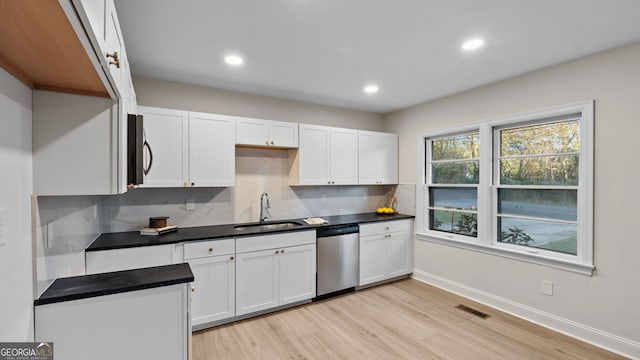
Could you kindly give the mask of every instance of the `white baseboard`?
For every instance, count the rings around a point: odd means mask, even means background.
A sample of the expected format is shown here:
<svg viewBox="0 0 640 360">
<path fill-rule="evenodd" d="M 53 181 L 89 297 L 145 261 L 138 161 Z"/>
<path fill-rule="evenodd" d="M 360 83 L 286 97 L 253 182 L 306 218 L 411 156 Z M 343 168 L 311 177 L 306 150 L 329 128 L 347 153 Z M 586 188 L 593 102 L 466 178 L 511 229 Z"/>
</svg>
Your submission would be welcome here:
<svg viewBox="0 0 640 360">
<path fill-rule="evenodd" d="M 618 354 L 635 359 L 640 359 L 640 343 L 552 314 L 471 287 L 414 268 L 413 278 L 420 281 L 475 301 L 512 315 L 561 333 Z"/>
</svg>

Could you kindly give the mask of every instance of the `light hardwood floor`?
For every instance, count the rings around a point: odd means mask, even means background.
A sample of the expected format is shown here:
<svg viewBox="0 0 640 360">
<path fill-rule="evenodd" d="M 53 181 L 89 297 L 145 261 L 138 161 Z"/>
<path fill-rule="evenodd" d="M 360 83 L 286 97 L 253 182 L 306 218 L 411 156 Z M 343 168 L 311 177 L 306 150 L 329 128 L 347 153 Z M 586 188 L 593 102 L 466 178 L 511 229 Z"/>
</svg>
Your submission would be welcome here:
<svg viewBox="0 0 640 360">
<path fill-rule="evenodd" d="M 619 356 L 598 348 L 412 279 L 408 279 L 311 304 L 195 333 L 193 337 L 193 360 L 226 359 L 532 359 L 625 359 Z M 460 303 L 490 315 L 486 320 L 454 307 Z"/>
</svg>

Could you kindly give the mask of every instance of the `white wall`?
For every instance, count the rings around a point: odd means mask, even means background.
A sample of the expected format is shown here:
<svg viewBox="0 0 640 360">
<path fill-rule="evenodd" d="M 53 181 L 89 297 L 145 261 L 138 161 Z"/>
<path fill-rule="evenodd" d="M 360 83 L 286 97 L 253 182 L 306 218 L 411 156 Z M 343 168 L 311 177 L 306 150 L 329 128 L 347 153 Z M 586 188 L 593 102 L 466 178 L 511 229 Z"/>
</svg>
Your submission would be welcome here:
<svg viewBox="0 0 640 360">
<path fill-rule="evenodd" d="M 640 243 L 638 235 L 638 206 L 640 202 L 638 152 L 640 132 L 640 43 L 521 76 L 386 115 L 385 130 L 400 133 L 400 182 L 415 182 L 417 178 L 417 143 L 416 134 L 508 115 L 533 111 L 595 98 L 595 205 L 594 242 L 596 271 L 592 277 L 504 258 L 416 240 L 415 249 L 415 268 L 417 277 L 481 300 L 635 357 L 640 357 L 640 277 Z M 541 279 L 554 282 L 554 296 L 541 295 Z"/>
<path fill-rule="evenodd" d="M 0 297 L 0 342 L 12 342 L 33 341 L 33 294 L 31 220 L 32 169 L 31 138 L 32 116 L 31 90 L 1 68 L 0 69 L 0 218 L 0 286 L 2 295 Z"/>
<path fill-rule="evenodd" d="M 134 86 L 136 91 L 138 104 L 142 105 L 221 114 L 261 118 L 275 120 L 340 127 L 375 131 L 382 129 L 383 124 L 381 115 L 363 111 L 345 109 L 296 101 L 204 87 L 138 77 L 134 77 Z"/>
</svg>

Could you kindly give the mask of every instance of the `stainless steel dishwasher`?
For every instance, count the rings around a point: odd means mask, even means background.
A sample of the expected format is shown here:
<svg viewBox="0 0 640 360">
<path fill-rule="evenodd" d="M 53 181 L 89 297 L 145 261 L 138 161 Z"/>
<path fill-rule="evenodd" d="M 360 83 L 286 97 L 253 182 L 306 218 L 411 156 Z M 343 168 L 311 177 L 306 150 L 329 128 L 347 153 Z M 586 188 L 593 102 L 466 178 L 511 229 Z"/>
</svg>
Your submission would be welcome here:
<svg viewBox="0 0 640 360">
<path fill-rule="evenodd" d="M 317 297 L 337 292 L 353 290 L 358 283 L 359 253 L 359 226 L 356 224 L 330 226 L 317 230 Z"/>
</svg>

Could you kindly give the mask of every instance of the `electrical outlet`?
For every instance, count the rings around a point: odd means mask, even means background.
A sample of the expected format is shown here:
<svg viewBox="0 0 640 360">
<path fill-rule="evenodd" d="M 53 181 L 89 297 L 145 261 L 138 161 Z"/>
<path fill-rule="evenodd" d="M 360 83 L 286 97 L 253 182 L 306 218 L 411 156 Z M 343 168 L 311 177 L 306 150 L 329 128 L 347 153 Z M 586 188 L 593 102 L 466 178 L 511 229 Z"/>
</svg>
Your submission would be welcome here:
<svg viewBox="0 0 640 360">
<path fill-rule="evenodd" d="M 327 196 L 324 194 L 322 194 L 321 199 L 322 202 L 325 203 L 327 202 Z"/>
<path fill-rule="evenodd" d="M 554 295 L 553 294 L 553 283 L 550 281 L 543 280 L 541 283 L 541 293 L 550 296 Z"/>
<path fill-rule="evenodd" d="M 191 211 L 195 210 L 195 203 L 193 199 L 187 199 L 186 201 L 186 205 L 185 207 L 187 211 Z"/>
</svg>

